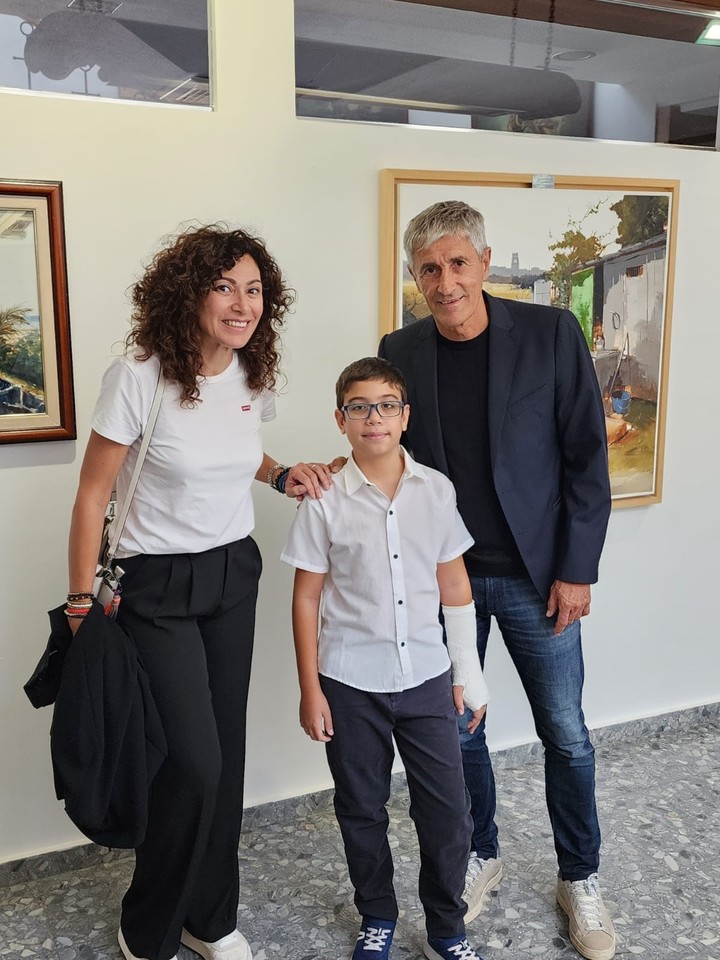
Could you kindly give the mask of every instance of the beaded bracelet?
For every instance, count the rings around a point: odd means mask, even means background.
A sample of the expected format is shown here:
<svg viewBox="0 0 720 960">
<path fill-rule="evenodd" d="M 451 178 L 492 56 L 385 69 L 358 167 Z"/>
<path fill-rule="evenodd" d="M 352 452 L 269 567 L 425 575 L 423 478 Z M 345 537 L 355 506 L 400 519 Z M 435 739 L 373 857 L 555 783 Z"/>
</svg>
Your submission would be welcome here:
<svg viewBox="0 0 720 960">
<path fill-rule="evenodd" d="M 92 602 L 94 595 L 88 591 L 84 593 L 67 593 L 67 599 L 68 603 L 80 601 L 87 601 Z"/>
<path fill-rule="evenodd" d="M 269 470 L 267 476 L 267 482 L 273 489 L 277 489 L 276 482 L 274 482 L 274 475 L 276 471 L 280 471 L 289 470 L 289 467 L 283 464 L 279 463 L 275 463 Z"/>
<path fill-rule="evenodd" d="M 88 608 L 83 611 L 79 610 L 73 611 L 67 607 L 64 612 L 68 619 L 84 619 L 89 613 L 91 608 Z"/>
</svg>

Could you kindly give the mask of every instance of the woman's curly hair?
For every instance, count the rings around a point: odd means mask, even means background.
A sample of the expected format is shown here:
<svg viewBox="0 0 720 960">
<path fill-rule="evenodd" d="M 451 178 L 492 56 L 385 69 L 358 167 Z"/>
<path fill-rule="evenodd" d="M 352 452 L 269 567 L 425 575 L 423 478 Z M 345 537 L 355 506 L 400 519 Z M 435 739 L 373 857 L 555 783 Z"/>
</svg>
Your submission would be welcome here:
<svg viewBox="0 0 720 960">
<path fill-rule="evenodd" d="M 247 345 L 238 353 L 251 390 L 272 389 L 276 383 L 279 367 L 279 330 L 294 299 L 294 292 L 284 284 L 281 271 L 262 240 L 241 230 L 227 230 L 222 223 L 187 229 L 175 237 L 151 261 L 142 278 L 132 289 L 132 328 L 126 339 L 126 349 L 139 346 L 141 361 L 156 355 L 166 379 L 181 386 L 181 405 L 194 406 L 199 400 L 198 380 L 203 363 L 198 315 L 201 304 L 215 281 L 245 255 L 251 256 L 258 265 L 262 282 L 263 310 L 258 325 Z"/>
</svg>

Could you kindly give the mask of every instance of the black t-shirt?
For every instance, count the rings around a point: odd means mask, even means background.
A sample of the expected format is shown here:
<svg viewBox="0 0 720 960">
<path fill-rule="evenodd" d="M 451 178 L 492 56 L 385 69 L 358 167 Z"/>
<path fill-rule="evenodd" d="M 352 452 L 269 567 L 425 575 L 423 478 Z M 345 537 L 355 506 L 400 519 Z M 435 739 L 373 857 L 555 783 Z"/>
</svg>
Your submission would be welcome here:
<svg viewBox="0 0 720 960">
<path fill-rule="evenodd" d="M 437 371 L 440 421 L 450 478 L 456 488 L 459 511 L 475 543 L 465 555 L 468 572 L 476 576 L 508 576 L 526 573 L 525 568 L 497 496 L 492 477 L 488 428 L 488 373 L 490 328 L 473 339 L 461 341 L 448 340 L 437 331 Z"/>
</svg>

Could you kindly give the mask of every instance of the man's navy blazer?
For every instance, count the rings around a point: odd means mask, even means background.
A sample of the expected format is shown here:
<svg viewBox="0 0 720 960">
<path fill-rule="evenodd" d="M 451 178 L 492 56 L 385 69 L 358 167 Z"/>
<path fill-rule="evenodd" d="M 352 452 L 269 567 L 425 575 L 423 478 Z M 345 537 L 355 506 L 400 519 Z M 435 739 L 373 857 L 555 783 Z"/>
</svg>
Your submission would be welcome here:
<svg viewBox="0 0 720 960">
<path fill-rule="evenodd" d="M 610 511 L 610 492 L 604 410 L 589 350 L 576 318 L 568 310 L 485 296 L 489 317 L 488 425 L 492 474 L 499 501 L 530 576 L 543 598 L 547 598 L 554 579 L 580 583 L 595 583 Z M 399 367 L 408 382 L 410 417 L 405 440 L 415 459 L 448 475 L 438 406 L 436 326 L 432 316 L 387 335 L 380 341 L 379 354 Z M 484 425 L 467 424 L 467 430 L 485 429 Z"/>
</svg>

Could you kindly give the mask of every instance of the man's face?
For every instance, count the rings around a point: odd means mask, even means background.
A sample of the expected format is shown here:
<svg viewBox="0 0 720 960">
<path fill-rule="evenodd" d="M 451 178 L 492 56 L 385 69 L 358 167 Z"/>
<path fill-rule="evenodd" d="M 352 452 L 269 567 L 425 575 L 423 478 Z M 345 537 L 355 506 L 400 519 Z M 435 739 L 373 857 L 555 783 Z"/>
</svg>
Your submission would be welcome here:
<svg viewBox="0 0 720 960">
<path fill-rule="evenodd" d="M 415 253 L 411 272 L 428 305 L 440 333 L 448 339 L 457 340 L 471 339 L 483 332 L 488 322 L 487 312 L 482 293 L 483 283 L 489 272 L 491 249 L 487 246 L 481 256 L 464 235 L 447 235 Z"/>
</svg>

